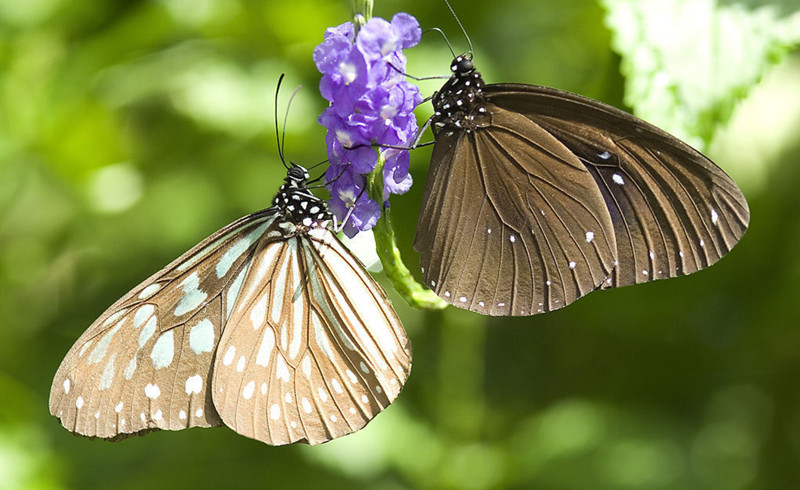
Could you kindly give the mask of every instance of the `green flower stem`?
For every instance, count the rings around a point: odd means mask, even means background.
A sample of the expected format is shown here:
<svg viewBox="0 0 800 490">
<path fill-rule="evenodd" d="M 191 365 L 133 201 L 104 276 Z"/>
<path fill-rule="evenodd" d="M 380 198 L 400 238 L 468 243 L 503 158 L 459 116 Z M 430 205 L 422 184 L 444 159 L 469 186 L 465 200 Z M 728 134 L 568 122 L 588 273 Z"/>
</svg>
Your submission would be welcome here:
<svg viewBox="0 0 800 490">
<path fill-rule="evenodd" d="M 357 32 L 362 25 L 372 17 L 373 5 L 373 0 L 351 0 L 354 14 L 354 23 Z"/>
<path fill-rule="evenodd" d="M 434 293 L 417 282 L 403 262 L 392 225 L 390 208 L 385 207 L 373 229 L 377 253 L 381 261 L 384 271 L 391 281 L 394 287 L 409 305 L 423 309 L 443 309 L 448 305 Z M 382 206 L 384 201 L 383 190 L 383 174 L 384 158 L 379 154 L 378 161 L 375 168 L 368 176 L 367 189 L 369 197 Z"/>
</svg>

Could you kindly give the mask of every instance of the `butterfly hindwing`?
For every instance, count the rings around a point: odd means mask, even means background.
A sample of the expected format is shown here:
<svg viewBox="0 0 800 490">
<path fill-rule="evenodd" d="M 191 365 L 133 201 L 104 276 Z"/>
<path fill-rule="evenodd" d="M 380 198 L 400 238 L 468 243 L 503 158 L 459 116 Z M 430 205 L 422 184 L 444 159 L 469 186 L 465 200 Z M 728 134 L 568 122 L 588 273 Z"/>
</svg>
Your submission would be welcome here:
<svg viewBox="0 0 800 490">
<path fill-rule="evenodd" d="M 662 130 L 623 111 L 588 98 L 550 88 L 516 84 L 487 85 L 485 92 L 487 100 L 502 107 L 513 107 L 523 115 L 543 127 L 579 158 L 593 177 L 602 193 L 616 231 L 618 265 L 605 287 L 616 287 L 692 273 L 716 262 L 734 246 L 743 235 L 749 222 L 749 210 L 745 199 L 733 181 L 721 169 L 699 152 Z"/>
<path fill-rule="evenodd" d="M 303 441 L 318 444 L 360 429 L 395 399 L 408 375 L 410 368 L 410 344 L 383 290 L 328 229 L 315 229 L 304 235 L 269 243 L 257 252 L 252 267 L 243 282 L 241 297 L 232 314 L 230 324 L 223 337 L 215 365 L 214 401 L 225 423 L 241 434 L 274 445 Z M 274 277 L 284 278 L 284 282 L 261 280 L 262 271 L 277 271 Z"/>
<path fill-rule="evenodd" d="M 68 430 L 90 437 L 116 438 L 157 429 L 177 430 L 195 426 L 217 426 L 221 423 L 207 389 L 217 345 L 226 319 L 226 306 L 235 301 L 229 286 L 241 268 L 246 265 L 260 237 L 274 218 L 274 210 L 245 217 L 218 231 L 135 288 L 112 306 L 78 339 L 65 358 L 55 376 L 50 394 L 50 410 Z"/>
</svg>

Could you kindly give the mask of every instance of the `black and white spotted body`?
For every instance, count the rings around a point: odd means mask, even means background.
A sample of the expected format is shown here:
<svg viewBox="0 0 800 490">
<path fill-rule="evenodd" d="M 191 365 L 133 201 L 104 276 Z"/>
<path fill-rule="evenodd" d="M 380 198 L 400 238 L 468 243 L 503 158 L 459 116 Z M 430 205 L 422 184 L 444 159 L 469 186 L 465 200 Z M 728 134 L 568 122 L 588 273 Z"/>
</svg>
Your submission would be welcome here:
<svg viewBox="0 0 800 490">
<path fill-rule="evenodd" d="M 486 127 L 491 124 L 491 117 L 485 106 L 483 92 L 484 82 L 480 73 L 475 68 L 470 57 L 459 55 L 452 62 L 450 68 L 453 74 L 441 89 L 434 94 L 432 101 L 434 112 L 432 123 L 434 134 L 450 129 L 471 131 L 477 128 Z"/>
<path fill-rule="evenodd" d="M 332 220 L 332 216 L 323 200 L 313 195 L 307 187 L 309 175 L 306 169 L 299 165 L 292 163 L 284 182 L 271 203 L 279 209 L 278 218 L 288 223 L 307 229 L 313 227 L 327 227 Z"/>
</svg>

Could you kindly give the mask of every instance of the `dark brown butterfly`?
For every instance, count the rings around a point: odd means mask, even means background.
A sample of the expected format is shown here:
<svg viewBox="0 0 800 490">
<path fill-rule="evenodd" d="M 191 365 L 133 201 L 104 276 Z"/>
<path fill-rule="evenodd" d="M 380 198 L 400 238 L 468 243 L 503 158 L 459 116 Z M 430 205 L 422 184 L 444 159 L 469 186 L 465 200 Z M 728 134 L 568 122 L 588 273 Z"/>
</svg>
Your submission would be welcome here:
<svg viewBox="0 0 800 490">
<path fill-rule="evenodd" d="M 420 255 L 424 282 L 449 304 L 487 315 L 531 315 L 558 309 L 599 288 L 619 287 L 691 273 L 715 263 L 739 241 L 749 224 L 748 202 L 728 175 L 702 154 L 666 132 L 623 111 L 591 99 L 551 88 L 520 84 L 484 84 L 469 55 L 456 56 L 451 65 L 453 75 L 433 97 L 435 143 L 414 244 Z"/>
<path fill-rule="evenodd" d="M 226 425 L 241 434 L 276 446 L 296 442 L 321 443 L 360 429 L 394 400 L 408 377 L 411 361 L 410 343 L 383 289 L 329 229 L 331 217 L 324 202 L 307 190 L 307 170 L 293 163 L 271 207 L 237 220 L 212 235 L 136 287 L 105 311 L 74 344 L 56 373 L 50 393 L 50 410 L 69 431 L 85 436 L 116 439 L 160 429 L 169 430 Z"/>
</svg>

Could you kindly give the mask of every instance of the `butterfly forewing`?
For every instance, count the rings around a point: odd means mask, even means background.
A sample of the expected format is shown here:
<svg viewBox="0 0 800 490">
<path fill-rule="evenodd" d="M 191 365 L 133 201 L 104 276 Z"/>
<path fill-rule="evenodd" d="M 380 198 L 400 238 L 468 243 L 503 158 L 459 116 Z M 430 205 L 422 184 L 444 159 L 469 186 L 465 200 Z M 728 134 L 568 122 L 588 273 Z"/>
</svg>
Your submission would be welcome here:
<svg viewBox="0 0 800 490">
<path fill-rule="evenodd" d="M 207 427 L 221 424 L 207 388 L 213 360 L 229 306 L 235 301 L 235 291 L 230 287 L 239 271 L 247 266 L 255 245 L 275 215 L 261 212 L 244 218 L 219 231 L 142 283 L 113 305 L 81 336 L 66 356 L 55 376 L 50 397 L 50 410 L 68 430 L 90 437 L 114 438 L 155 429 L 175 430 L 196 426 Z"/>
<path fill-rule="evenodd" d="M 485 92 L 487 100 L 501 107 L 511 106 L 553 135 L 578 157 L 592 175 L 603 195 L 615 228 L 618 265 L 604 287 L 616 287 L 692 273 L 716 262 L 735 245 L 745 232 L 749 221 L 749 211 L 745 198 L 730 177 L 703 155 L 667 133 L 620 110 L 590 99 L 554 89 L 516 84 L 487 85 Z"/>
<path fill-rule="evenodd" d="M 269 243 L 256 253 L 253 267 L 243 282 L 241 300 L 234 309 L 229 327 L 224 334 L 215 366 L 214 401 L 225 423 L 241 434 L 275 445 L 302 441 L 318 444 L 360 429 L 395 399 L 410 371 L 410 344 L 382 289 L 328 229 L 315 229 L 307 234 Z M 260 281 L 258 270 L 279 269 L 286 282 Z"/>
</svg>

